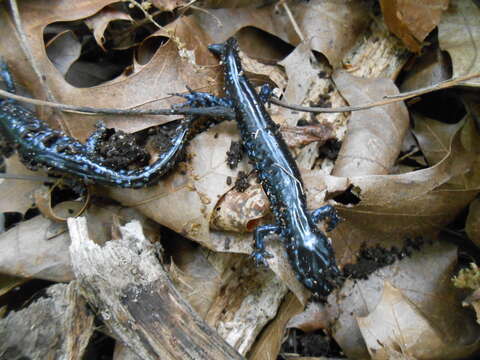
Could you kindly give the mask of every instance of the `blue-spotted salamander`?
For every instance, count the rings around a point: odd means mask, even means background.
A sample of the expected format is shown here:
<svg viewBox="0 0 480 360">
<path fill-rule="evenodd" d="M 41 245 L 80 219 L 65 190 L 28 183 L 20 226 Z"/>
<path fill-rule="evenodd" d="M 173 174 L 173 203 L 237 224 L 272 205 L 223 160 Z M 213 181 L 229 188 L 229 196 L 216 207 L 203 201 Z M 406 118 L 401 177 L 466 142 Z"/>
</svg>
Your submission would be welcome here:
<svg viewBox="0 0 480 360">
<path fill-rule="evenodd" d="M 12 147 L 16 148 L 24 164 L 31 169 L 35 169 L 39 166 L 65 174 L 70 174 L 80 177 L 85 181 L 126 188 L 139 188 L 155 184 L 167 172 L 173 167 L 186 143 L 189 129 L 190 121 L 186 120 L 180 125 L 169 149 L 160 155 L 156 161 L 148 166 L 133 170 L 114 170 L 102 164 L 102 157 L 95 153 L 96 145 L 106 128 L 100 126 L 83 144 L 60 131 L 52 129 L 39 119 L 29 110 L 20 105 L 17 101 L 10 99 L 0 99 L 0 133 Z M 8 91 L 14 93 L 15 88 L 13 79 L 5 62 L 0 62 L 0 76 L 5 84 Z"/>
<path fill-rule="evenodd" d="M 322 220 L 328 219 L 327 231 L 333 230 L 339 220 L 334 207 L 327 205 L 309 213 L 306 207 L 306 198 L 299 170 L 280 133 L 279 128 L 272 120 L 265 108 L 264 103 L 267 97 L 263 87 L 260 97 L 244 74 L 238 54 L 236 39 L 231 38 L 226 43 L 210 45 L 209 49 L 221 58 L 224 68 L 226 98 L 216 98 L 211 94 L 193 92 L 185 96 L 189 105 L 206 106 L 216 105 L 234 107 L 236 119 L 246 153 L 253 162 L 257 175 L 270 202 L 270 206 L 275 218 L 275 223 L 256 227 L 254 234 L 254 250 L 252 256 L 257 264 L 267 265 L 266 258 L 272 256 L 266 251 L 264 238 L 269 234 L 276 233 L 283 239 L 290 262 L 299 280 L 318 297 L 325 298 L 339 283 L 340 271 L 337 267 L 333 250 L 329 240 L 323 232 L 318 229 L 316 224 Z"/>
</svg>

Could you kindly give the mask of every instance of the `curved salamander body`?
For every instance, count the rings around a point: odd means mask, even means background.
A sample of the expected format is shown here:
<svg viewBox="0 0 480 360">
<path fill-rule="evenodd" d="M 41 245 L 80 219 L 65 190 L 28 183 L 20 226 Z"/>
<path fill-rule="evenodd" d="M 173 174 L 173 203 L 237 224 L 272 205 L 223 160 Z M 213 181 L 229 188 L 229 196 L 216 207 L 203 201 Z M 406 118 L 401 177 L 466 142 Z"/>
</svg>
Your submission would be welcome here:
<svg viewBox="0 0 480 360">
<path fill-rule="evenodd" d="M 232 38 L 224 44 L 211 45 L 208 49 L 220 56 L 225 69 L 225 80 L 226 94 L 234 106 L 244 147 L 249 157 L 253 162 L 259 178 L 270 201 L 271 209 L 275 217 L 276 224 L 260 226 L 254 231 L 255 250 L 252 255 L 257 263 L 266 264 L 265 257 L 269 256 L 265 249 L 264 237 L 273 232 L 279 234 L 285 243 L 290 262 L 300 281 L 317 295 L 327 296 L 336 285 L 336 278 L 339 274 L 332 248 L 328 239 L 316 226 L 317 222 L 328 217 L 330 230 L 339 222 L 334 208 L 326 205 L 310 214 L 307 210 L 304 189 L 298 168 L 283 139 L 277 126 L 266 111 L 262 100 L 244 75 L 238 55 L 236 41 Z"/>
<path fill-rule="evenodd" d="M 101 138 L 102 128 L 93 133 L 84 145 L 60 131 L 52 129 L 39 119 L 29 110 L 23 107 L 16 101 L 9 99 L 2 99 L 0 103 L 0 134 L 4 136 L 8 142 L 16 148 L 25 164 L 34 169 L 39 165 L 64 173 L 78 176 L 87 181 L 126 188 L 139 188 L 155 184 L 161 176 L 173 167 L 187 140 L 188 124 L 182 124 L 179 128 L 171 146 L 168 151 L 160 155 L 158 159 L 151 165 L 135 170 L 114 170 L 102 164 L 102 158 L 94 153 L 96 142 Z M 14 83 L 6 64 L 1 61 L 0 66 L 0 75 L 10 92 L 15 92 Z"/>
</svg>

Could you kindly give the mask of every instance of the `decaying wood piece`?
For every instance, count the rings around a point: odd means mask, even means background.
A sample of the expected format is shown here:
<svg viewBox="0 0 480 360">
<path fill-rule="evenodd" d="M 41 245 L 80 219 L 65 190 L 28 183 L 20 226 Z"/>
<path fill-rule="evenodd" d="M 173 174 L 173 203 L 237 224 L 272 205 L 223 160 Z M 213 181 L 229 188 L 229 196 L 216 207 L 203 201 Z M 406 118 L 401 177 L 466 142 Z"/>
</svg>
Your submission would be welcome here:
<svg viewBox="0 0 480 360">
<path fill-rule="evenodd" d="M 142 359 L 242 359 L 242 357 L 208 326 L 182 297 L 175 288 L 157 259 L 154 248 L 145 237 L 140 224 L 134 220 L 119 229 L 122 236 L 120 240 L 108 242 L 104 247 L 97 246 L 89 237 L 86 218 L 68 219 L 72 242 L 70 250 L 75 274 L 81 285 L 82 293 L 101 316 L 104 322 L 113 334 L 124 342 Z"/>
<path fill-rule="evenodd" d="M 69 249 L 70 241 L 67 225 L 63 223 L 55 222 L 40 215 L 22 222 L 0 235 L 0 273 L 18 277 L 49 280 L 56 282 L 67 282 L 74 279 L 74 273 L 71 265 Z M 85 214 L 88 219 L 90 231 L 95 234 L 95 241 L 101 245 L 111 238 L 111 224 L 117 220 L 123 222 L 133 219 L 141 221 L 146 233 L 151 234 L 158 233 L 158 226 L 133 208 L 128 208 L 117 205 L 105 204 L 96 199 L 89 207 Z M 78 202 L 66 201 L 57 205 L 54 209 L 59 216 L 68 216 L 82 205 Z"/>
<path fill-rule="evenodd" d="M 94 329 L 93 324 L 94 316 L 88 310 L 85 302 L 78 292 L 78 284 L 74 281 L 68 285 L 58 284 L 47 288 L 45 296 L 40 298 L 24 309 L 17 312 L 13 312 L 0 321 L 0 359 L 10 360 L 21 359 L 82 359 L 84 353 Z"/>
</svg>

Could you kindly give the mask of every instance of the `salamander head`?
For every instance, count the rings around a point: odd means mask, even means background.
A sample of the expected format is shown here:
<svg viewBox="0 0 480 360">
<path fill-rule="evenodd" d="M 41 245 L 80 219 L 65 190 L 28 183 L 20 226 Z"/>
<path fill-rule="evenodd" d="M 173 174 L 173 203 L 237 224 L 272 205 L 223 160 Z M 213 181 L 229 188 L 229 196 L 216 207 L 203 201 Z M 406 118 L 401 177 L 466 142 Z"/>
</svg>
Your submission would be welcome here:
<svg viewBox="0 0 480 360">
<path fill-rule="evenodd" d="M 341 273 L 336 264 L 333 250 L 328 240 L 324 234 L 319 231 L 312 231 L 294 237 L 292 242 L 287 249 L 289 259 L 298 279 L 302 283 L 317 296 L 324 298 L 335 288 L 342 283 Z"/>
<path fill-rule="evenodd" d="M 221 58 L 224 58 L 227 54 L 228 52 L 234 50 L 235 54 L 238 49 L 238 43 L 235 38 L 231 37 L 224 43 L 216 44 L 212 44 L 208 46 L 208 49 L 213 53 Z"/>
</svg>

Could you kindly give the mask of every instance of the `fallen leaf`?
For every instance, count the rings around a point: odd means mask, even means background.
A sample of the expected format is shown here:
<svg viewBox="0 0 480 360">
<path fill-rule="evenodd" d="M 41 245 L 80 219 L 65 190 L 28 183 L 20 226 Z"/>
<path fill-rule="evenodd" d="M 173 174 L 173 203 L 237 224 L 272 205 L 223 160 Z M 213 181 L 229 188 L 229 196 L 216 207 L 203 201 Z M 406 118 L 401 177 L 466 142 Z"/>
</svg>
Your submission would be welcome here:
<svg viewBox="0 0 480 360">
<path fill-rule="evenodd" d="M 412 131 L 414 134 L 424 155 L 427 159 L 430 165 L 436 164 L 448 154 L 453 135 L 462 127 L 463 123 L 461 122 L 454 124 L 448 124 L 432 119 L 426 117 L 416 113 L 412 113 L 415 125 Z"/>
<path fill-rule="evenodd" d="M 68 30 L 67 29 L 53 38 L 45 45 L 48 58 L 60 72 L 64 76 L 65 76 L 74 62 L 80 57 L 81 51 L 81 45 L 74 33 Z"/>
<path fill-rule="evenodd" d="M 60 223 L 49 220 L 40 215 L 20 223 L 6 232 L 0 234 L 0 273 L 25 278 L 34 278 L 60 282 L 70 281 L 74 278 L 69 253 L 70 237 L 65 223 Z M 127 209 L 116 206 L 91 206 L 84 215 L 89 219 L 92 233 L 95 233 L 95 238 L 101 245 L 111 238 L 111 229 L 114 217 L 118 217 L 123 221 L 130 219 L 140 220 L 144 225 L 146 232 L 154 239 L 159 230 L 156 226 L 132 209 Z M 67 217 L 71 210 L 83 206 L 77 202 L 62 202 L 55 207 L 55 212 L 61 216 Z"/>
<path fill-rule="evenodd" d="M 105 36 L 104 38 L 105 31 L 111 22 L 116 21 L 121 21 L 134 22 L 130 15 L 111 7 L 105 7 L 99 12 L 92 16 L 88 18 L 84 21 L 90 30 L 93 30 L 94 37 L 98 45 L 106 52 L 105 46 L 104 48 Z"/>
<path fill-rule="evenodd" d="M 449 0 L 428 0 L 420 2 L 412 0 L 399 0 L 391 1 L 381 0 L 380 2 L 385 22 L 391 31 L 399 37 L 411 51 L 418 52 L 421 50 L 423 41 L 432 30 L 439 24 L 442 13 L 448 8 Z"/>
<path fill-rule="evenodd" d="M 0 192 L 2 195 L 0 198 L 0 213 L 7 212 L 18 212 L 23 214 L 34 204 L 33 195 L 34 190 L 38 188 L 43 184 L 38 180 L 28 180 L 29 175 L 33 179 L 44 174 L 43 172 L 34 172 L 27 169 L 20 161 L 16 154 L 5 160 L 6 166 L 6 173 L 15 176 L 25 176 L 27 179 L 14 179 L 0 178 Z"/>
<path fill-rule="evenodd" d="M 470 173 L 477 174 L 479 170 L 475 153 L 465 150 L 461 141 L 461 132 L 457 132 L 452 142 L 447 156 L 440 162 L 429 168 L 396 175 L 357 176 L 344 179 L 343 184 L 358 192 L 359 204 L 342 205 L 336 204 L 341 217 L 346 220 L 328 235 L 333 239 L 337 261 L 341 264 L 352 262 L 362 243 L 366 242 L 370 246 L 379 243 L 385 246 L 399 245 L 405 238 L 420 235 L 435 234 L 453 219 L 479 192 L 480 184 L 466 180 L 462 187 L 446 185 L 454 178 L 462 174 L 466 175 Z M 338 192 L 341 178 L 329 176 L 315 170 L 302 174 L 307 191 L 308 207 L 314 209 L 323 205 L 329 192 L 328 184 L 337 184 L 331 189 L 334 194 Z"/>
<path fill-rule="evenodd" d="M 349 121 L 346 135 L 332 173 L 336 176 L 382 175 L 389 173 L 396 160 L 401 148 L 409 123 L 409 119 L 407 109 L 403 103 L 399 102 L 365 110 L 353 112 Z M 384 96 L 398 94 L 398 90 L 390 79 L 365 79 L 353 77 L 345 72 L 336 72 L 334 76 L 334 80 L 342 96 L 347 99 L 351 106 L 379 101 Z"/>
<path fill-rule="evenodd" d="M 435 85 L 443 81 L 448 80 L 451 76 L 451 65 L 448 55 L 436 48 L 429 47 L 422 50 L 422 55 L 417 58 L 411 70 L 406 73 L 405 77 L 402 81 L 400 87 L 401 92 L 407 92 Z"/>
<path fill-rule="evenodd" d="M 54 94 L 56 101 L 69 104 L 125 109 L 135 107 L 146 109 L 166 107 L 173 103 L 180 102 L 180 98 L 173 99 L 171 93 L 185 92 L 187 85 L 195 89 L 208 89 L 216 86 L 213 69 L 195 64 L 194 59 L 207 60 L 202 65 L 217 63 L 214 57 L 205 47 L 209 42 L 199 30 L 192 35 L 190 31 L 194 25 L 186 18 L 181 18 L 169 26 L 180 34 L 191 34 L 180 38 L 184 47 L 179 54 L 179 47 L 174 41 L 170 41 L 160 48 L 146 65 L 141 66 L 137 64 L 132 74 L 91 88 L 75 88 L 67 82 L 45 55 L 43 36 L 43 29 L 49 24 L 60 21 L 72 21 L 90 16 L 115 1 L 111 0 L 94 1 L 86 0 L 73 6 L 69 1 L 58 1 L 55 7 L 48 6 L 48 1 L 43 0 L 33 3 L 19 3 L 21 15 L 32 20 L 24 24 L 29 46 L 41 73 L 45 75 L 45 81 L 51 94 Z M 138 131 L 145 128 L 174 120 L 173 116 L 142 117 L 120 116 L 101 116 L 89 117 L 84 114 L 62 113 L 55 117 L 55 121 L 60 123 L 62 128 L 75 138 L 85 140 L 91 132 L 95 123 L 99 120 L 104 121 L 109 126 L 129 132 Z M 1 43 L 0 47 L 8 63 L 13 64 L 12 71 L 21 81 L 33 87 L 32 93 L 40 98 L 43 91 L 38 88 L 38 82 L 27 63 L 19 63 L 17 58 L 21 57 L 18 43 Z M 13 30 L 9 21 L 10 26 L 1 27 L 0 33 L 5 37 Z M 188 57 L 187 50 L 194 55 Z M 16 71 L 23 65 L 22 72 Z"/>
<path fill-rule="evenodd" d="M 310 47 L 326 56 L 332 66 L 339 67 L 343 57 L 353 46 L 358 36 L 367 25 L 369 21 L 367 13 L 367 8 L 364 4 L 357 2 L 344 2 L 313 0 L 307 3 L 303 2 L 297 2 L 288 4 L 293 16 Z M 260 8 L 225 9 L 211 10 L 207 13 L 198 11 L 194 14 L 200 25 L 210 36 L 214 42 L 222 42 L 233 35 L 242 28 L 250 26 L 260 29 L 276 36 L 284 41 L 293 45 L 297 45 L 301 42 L 284 8 L 273 5 Z"/>
<path fill-rule="evenodd" d="M 411 301 L 403 295 L 402 291 L 394 287 L 387 281 L 385 281 L 382 296 L 380 302 L 376 305 L 375 309 L 366 316 L 357 318 L 357 322 L 368 350 L 373 359 L 378 360 L 386 360 L 390 359 L 388 350 L 400 349 L 402 354 L 407 354 L 413 358 L 430 359 L 438 359 L 444 354 L 443 352 L 446 345 L 443 341 L 443 336 L 417 308 Z M 432 350 L 437 350 L 441 348 L 441 353 L 435 352 L 432 355 Z"/>
<path fill-rule="evenodd" d="M 477 60 L 478 56 L 478 48 L 480 48 L 480 9 L 475 3 L 469 0 L 452 0 L 449 9 L 445 12 L 441 22 L 438 26 L 438 35 L 440 47 L 449 53 L 452 61 L 453 73 L 454 78 L 471 74 L 480 73 L 480 62 Z M 462 85 L 477 87 L 480 85 L 480 81 L 478 78 L 463 82 Z"/>
<path fill-rule="evenodd" d="M 457 259 L 457 251 L 454 246 L 445 242 L 437 242 L 410 256 L 387 267 L 379 269 L 366 280 L 347 281 L 338 295 L 329 297 L 329 305 L 324 310 L 334 322 L 334 337 L 349 358 L 362 358 L 368 355 L 364 340 L 375 349 L 379 347 L 370 342 L 370 333 L 365 339 L 365 331 L 358 326 L 367 325 L 356 319 L 372 314 L 381 302 L 381 297 L 386 281 L 401 292 L 405 309 L 400 315 L 404 315 L 409 307 L 414 307 L 409 310 L 415 322 L 409 324 L 415 332 L 417 321 L 421 320 L 423 324 L 430 324 L 435 330 L 429 330 L 435 340 L 437 335 L 441 334 L 441 342 L 430 342 L 431 337 L 426 336 L 417 339 L 416 348 L 427 356 L 421 358 L 430 359 L 457 358 L 466 356 L 479 347 L 480 331 L 470 313 L 460 306 L 460 292 L 454 288 L 450 279 L 455 268 Z M 376 320 L 371 316 L 370 331 L 380 336 L 388 329 L 381 330 L 383 326 L 388 326 L 385 315 Z M 379 310 L 390 307 L 396 306 L 396 296 L 384 299 L 384 303 Z M 390 332 L 401 326 L 402 333 L 409 330 L 398 322 L 390 321 Z M 387 345 L 399 337 L 388 340 L 384 339 Z M 405 334 L 406 338 L 415 338 L 414 334 Z M 390 313 L 390 319 L 395 313 Z"/>
<path fill-rule="evenodd" d="M 466 220 L 465 229 L 469 239 L 479 247 L 480 247 L 480 199 L 476 199 L 472 201 L 469 207 L 468 215 Z"/>
<path fill-rule="evenodd" d="M 300 303 L 294 294 L 290 292 L 286 296 L 283 301 L 274 320 L 269 323 L 259 336 L 255 344 L 249 353 L 249 360 L 270 360 L 277 357 L 284 339 L 285 326 L 289 319 L 303 310 L 304 306 Z"/>
</svg>

